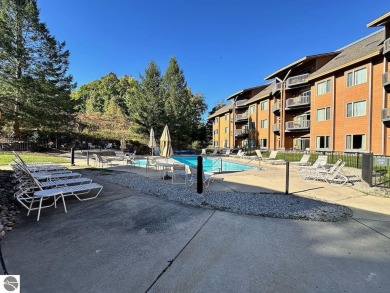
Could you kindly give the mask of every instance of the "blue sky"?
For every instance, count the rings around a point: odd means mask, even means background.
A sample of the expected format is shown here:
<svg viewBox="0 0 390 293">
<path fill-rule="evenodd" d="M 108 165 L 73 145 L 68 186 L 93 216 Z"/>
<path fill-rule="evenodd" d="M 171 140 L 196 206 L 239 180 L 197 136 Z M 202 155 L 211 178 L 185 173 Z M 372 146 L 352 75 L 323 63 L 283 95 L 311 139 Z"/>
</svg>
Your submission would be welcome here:
<svg viewBox="0 0 390 293">
<path fill-rule="evenodd" d="M 194 93 L 202 92 L 210 109 L 218 102 L 239 90 L 267 83 L 264 78 L 278 69 L 306 55 L 329 52 L 338 49 L 375 31 L 366 27 L 367 23 L 390 10 L 390 2 L 386 0 L 341 0 L 318 1 L 308 0 L 271 1 L 257 0 L 136 0 L 70 0 L 64 1 L 38 0 L 38 5 L 41 11 L 41 20 L 47 24 L 50 31 L 59 41 L 65 41 L 71 53 L 70 62 L 70 72 L 79 86 L 113 72 L 119 77 L 128 74 L 138 79 L 152 59 L 157 62 L 163 74 L 171 57 L 175 55 L 184 73 L 188 84 Z"/>
</svg>

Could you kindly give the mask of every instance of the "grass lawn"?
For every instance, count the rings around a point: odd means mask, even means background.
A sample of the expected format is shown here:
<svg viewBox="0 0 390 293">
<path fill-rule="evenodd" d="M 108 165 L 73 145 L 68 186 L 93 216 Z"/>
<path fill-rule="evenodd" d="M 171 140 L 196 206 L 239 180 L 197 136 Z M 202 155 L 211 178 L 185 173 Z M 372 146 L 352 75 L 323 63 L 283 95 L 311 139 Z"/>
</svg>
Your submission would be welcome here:
<svg viewBox="0 0 390 293">
<path fill-rule="evenodd" d="M 19 154 L 23 160 L 27 163 L 45 162 L 60 163 L 69 163 L 70 159 L 69 158 L 65 158 L 50 154 L 35 153 L 31 153 L 28 152 L 24 153 L 19 153 Z M 10 152 L 0 152 L 0 166 L 3 165 L 7 165 L 12 162 L 12 160 L 16 157 Z"/>
</svg>

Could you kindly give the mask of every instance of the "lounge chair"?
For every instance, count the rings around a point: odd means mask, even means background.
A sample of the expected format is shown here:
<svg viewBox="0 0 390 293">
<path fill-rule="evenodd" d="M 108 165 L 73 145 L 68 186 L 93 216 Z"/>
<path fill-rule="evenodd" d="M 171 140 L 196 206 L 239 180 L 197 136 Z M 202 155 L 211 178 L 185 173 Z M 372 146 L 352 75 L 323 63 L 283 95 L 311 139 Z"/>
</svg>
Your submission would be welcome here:
<svg viewBox="0 0 390 293">
<path fill-rule="evenodd" d="M 310 160 L 310 156 L 312 155 L 308 154 L 305 154 L 301 157 L 300 161 L 296 162 L 290 162 L 290 165 L 297 166 L 305 166 L 310 165 L 309 160 Z"/>
<path fill-rule="evenodd" d="M 205 187 L 206 188 L 209 186 L 210 182 L 214 180 L 214 173 L 212 172 L 204 172 L 203 170 L 202 175 L 202 180 Z M 190 171 L 189 175 L 188 173 L 189 178 L 187 181 L 189 182 L 189 186 L 190 186 L 197 182 L 197 178 L 198 174 L 197 168 L 189 167 Z"/>
<path fill-rule="evenodd" d="M 206 156 L 207 154 L 206 149 L 202 149 L 200 156 L 201 155 L 202 156 Z"/>
<path fill-rule="evenodd" d="M 338 170 L 339 166 L 343 163 L 341 159 L 339 159 L 331 168 L 327 169 L 326 166 L 327 165 L 320 165 L 320 167 L 318 168 L 311 169 L 309 168 L 307 173 L 305 177 L 305 179 L 321 180 L 325 180 L 326 177 L 330 175 L 334 174 L 335 171 Z"/>
<path fill-rule="evenodd" d="M 341 164 L 336 168 L 332 174 L 327 174 L 324 179 L 327 183 L 332 184 L 338 183 L 337 184 L 338 186 L 342 186 L 346 184 L 347 183 L 351 182 L 348 177 L 344 174 L 342 172 L 343 167 L 345 166 L 345 162 L 344 162 Z"/>
<path fill-rule="evenodd" d="M 240 149 L 241 150 L 238 150 L 237 154 L 231 154 L 228 156 L 233 157 L 241 157 L 243 153 L 244 152 Z"/>
<path fill-rule="evenodd" d="M 87 184 L 68 186 L 59 187 L 51 189 L 42 189 L 38 191 L 34 192 L 32 196 L 28 196 L 27 194 L 17 196 L 17 200 L 25 207 L 29 210 L 27 214 L 28 216 L 32 210 L 38 210 L 37 221 L 39 221 L 41 209 L 44 208 L 50 207 L 54 205 L 56 208 L 56 202 L 60 197 L 63 203 L 65 212 L 67 212 L 64 196 L 74 196 L 81 201 L 96 198 L 100 193 L 103 187 L 101 185 L 94 183 Z M 80 198 L 79 196 L 90 192 L 93 190 L 98 190 L 94 196 L 86 198 Z M 54 200 L 47 205 L 43 205 L 43 201 L 51 198 Z M 33 207 L 34 203 L 37 199 L 39 202 L 38 207 Z"/>
<path fill-rule="evenodd" d="M 208 153 L 209 156 L 217 156 L 218 154 L 218 150 L 216 147 L 212 153 Z"/>
<path fill-rule="evenodd" d="M 277 153 L 277 151 L 271 151 L 271 152 L 268 158 L 263 158 L 264 162 L 272 164 L 285 164 L 286 162 L 284 160 L 280 159 L 276 159 Z"/>
<path fill-rule="evenodd" d="M 221 156 L 230 156 L 231 152 L 230 148 L 229 150 L 228 148 L 224 154 L 221 154 Z"/>
<path fill-rule="evenodd" d="M 299 176 L 304 180 L 310 176 L 313 172 L 317 172 L 319 170 L 324 170 L 327 163 L 327 156 L 325 155 L 319 155 L 317 159 L 313 165 L 309 166 L 303 166 L 299 167 L 298 172 Z"/>
</svg>

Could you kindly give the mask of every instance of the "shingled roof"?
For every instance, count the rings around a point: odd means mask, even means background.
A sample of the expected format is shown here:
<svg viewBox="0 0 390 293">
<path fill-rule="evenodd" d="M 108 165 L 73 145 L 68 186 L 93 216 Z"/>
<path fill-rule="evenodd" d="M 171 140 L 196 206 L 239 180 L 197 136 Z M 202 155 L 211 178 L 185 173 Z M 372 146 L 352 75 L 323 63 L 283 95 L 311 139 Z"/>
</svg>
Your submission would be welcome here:
<svg viewBox="0 0 390 293">
<path fill-rule="evenodd" d="M 269 96 L 272 92 L 273 83 L 272 83 L 267 86 L 267 87 L 257 94 L 248 100 L 245 104 L 245 105 L 249 105 L 261 99 Z"/>
<path fill-rule="evenodd" d="M 352 65 L 380 54 L 383 46 L 382 45 L 385 38 L 385 34 L 383 29 L 380 30 L 361 39 L 338 50 L 336 50 L 340 53 L 318 70 L 309 76 L 308 80 L 312 80 L 346 67 Z"/>
<path fill-rule="evenodd" d="M 215 117 L 219 116 L 228 112 L 233 109 L 233 103 L 229 103 L 231 104 L 226 105 L 219 109 L 211 115 L 210 116 L 209 115 L 207 119 L 211 119 Z"/>
</svg>

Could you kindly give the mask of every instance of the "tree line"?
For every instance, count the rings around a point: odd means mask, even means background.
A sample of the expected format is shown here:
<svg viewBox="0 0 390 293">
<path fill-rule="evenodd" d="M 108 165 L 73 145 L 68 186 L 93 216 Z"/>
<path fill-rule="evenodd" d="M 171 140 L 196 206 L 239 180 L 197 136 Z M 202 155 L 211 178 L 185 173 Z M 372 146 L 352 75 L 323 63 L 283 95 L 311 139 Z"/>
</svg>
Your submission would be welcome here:
<svg viewBox="0 0 390 293">
<path fill-rule="evenodd" d="M 188 148 L 195 141 L 206 142 L 206 132 L 202 117 L 207 108 L 203 95 L 199 93 L 193 94 L 187 83 L 183 72 L 176 59 L 172 56 L 166 71 L 162 74 L 157 64 L 152 60 L 138 80 L 128 75 L 118 78 L 114 73 L 110 73 L 98 80 L 93 81 L 82 86 L 72 94 L 72 98 L 76 103 L 76 108 L 79 114 L 80 127 L 84 130 L 91 131 L 90 125 L 98 126 L 97 117 L 103 118 L 106 126 L 101 125 L 100 131 L 110 125 L 115 127 L 106 131 L 117 137 L 130 136 L 147 139 L 152 126 L 157 137 L 162 133 L 164 126 L 168 124 L 172 138 L 174 147 L 181 148 Z"/>
<path fill-rule="evenodd" d="M 76 90 L 76 85 L 69 73 L 69 53 L 64 42 L 59 42 L 50 33 L 45 23 L 41 22 L 36 0 L 0 0 L 0 124 L 1 134 L 19 137 L 22 133 L 33 129 L 51 132 L 71 132 L 105 139 L 147 139 L 151 127 L 153 126 L 157 137 L 161 134 L 165 123 L 169 125 L 174 148 L 187 148 L 197 140 L 199 147 L 207 144 L 206 126 L 201 119 L 207 108 L 204 96 L 200 93 L 193 93 L 187 83 L 183 71 L 180 67 L 176 58 L 172 57 L 166 70 L 163 75 L 155 62 L 151 61 L 143 73 L 139 76 L 139 80 L 127 75 L 119 78 L 113 73 L 81 86 Z"/>
</svg>

